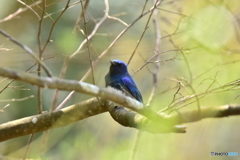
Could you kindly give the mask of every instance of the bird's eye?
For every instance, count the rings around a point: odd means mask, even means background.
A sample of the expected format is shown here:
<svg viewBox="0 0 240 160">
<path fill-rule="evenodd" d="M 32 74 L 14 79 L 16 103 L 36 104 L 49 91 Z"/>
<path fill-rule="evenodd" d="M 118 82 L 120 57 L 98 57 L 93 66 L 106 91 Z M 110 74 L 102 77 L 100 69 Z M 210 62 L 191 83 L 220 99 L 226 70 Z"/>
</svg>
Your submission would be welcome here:
<svg viewBox="0 0 240 160">
<path fill-rule="evenodd" d="M 122 69 L 123 65 L 123 64 L 119 64 L 119 65 Z"/>
</svg>

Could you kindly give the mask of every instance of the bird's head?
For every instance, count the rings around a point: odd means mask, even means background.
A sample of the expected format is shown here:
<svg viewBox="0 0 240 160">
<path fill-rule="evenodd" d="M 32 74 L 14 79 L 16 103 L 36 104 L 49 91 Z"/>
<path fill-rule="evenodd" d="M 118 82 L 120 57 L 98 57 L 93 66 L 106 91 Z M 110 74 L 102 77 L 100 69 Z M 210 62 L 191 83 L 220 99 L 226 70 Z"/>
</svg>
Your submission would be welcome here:
<svg viewBox="0 0 240 160">
<path fill-rule="evenodd" d="M 123 61 L 119 60 L 111 60 L 110 63 L 111 63 L 110 70 L 110 74 L 123 74 L 128 73 L 127 67 L 127 63 L 126 65 Z"/>
</svg>

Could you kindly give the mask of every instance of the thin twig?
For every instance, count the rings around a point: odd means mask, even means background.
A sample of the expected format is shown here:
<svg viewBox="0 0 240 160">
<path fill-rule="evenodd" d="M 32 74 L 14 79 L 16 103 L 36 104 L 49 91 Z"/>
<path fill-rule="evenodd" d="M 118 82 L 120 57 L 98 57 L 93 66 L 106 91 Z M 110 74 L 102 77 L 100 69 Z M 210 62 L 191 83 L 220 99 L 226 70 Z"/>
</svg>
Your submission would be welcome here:
<svg viewBox="0 0 240 160">
<path fill-rule="evenodd" d="M 32 56 L 34 60 L 36 60 L 43 68 L 48 76 L 51 77 L 53 76 L 51 72 L 42 60 L 28 47 L 17 40 L 4 31 L 0 29 L 0 33 L 11 40 L 13 42 L 19 46 Z"/>
<path fill-rule="evenodd" d="M 160 54 L 158 54 L 160 51 L 161 35 L 159 23 L 160 23 L 159 20 L 159 14 L 158 10 L 154 10 L 153 15 L 153 20 L 155 31 L 155 50 L 156 56 L 153 57 L 155 57 L 155 61 L 160 61 Z M 147 105 L 148 106 L 150 105 L 152 101 L 154 96 L 155 96 L 158 85 L 158 79 L 159 73 L 160 63 L 155 63 L 155 68 L 153 74 L 152 72 L 153 80 L 153 85 L 151 93 L 148 100 Z M 154 4 L 155 3 L 157 2 L 154 0 Z"/>
<path fill-rule="evenodd" d="M 87 38 L 84 39 L 75 52 L 71 54 L 69 58 L 72 59 L 75 55 L 79 53 L 79 52 L 82 48 L 84 45 L 85 44 L 87 43 L 87 39 L 90 40 L 96 33 L 99 28 L 102 24 L 107 18 L 107 17 L 109 10 L 109 6 L 108 1 L 104 1 L 105 3 L 105 13 L 103 17 L 95 26 L 92 32 L 90 32 L 92 33 L 88 35 Z"/>
<path fill-rule="evenodd" d="M 26 160 L 27 156 L 30 146 L 31 143 L 33 139 L 34 135 L 34 133 L 33 133 L 31 134 L 30 134 L 28 142 L 26 148 L 23 158 L 23 160 Z"/>
<path fill-rule="evenodd" d="M 7 87 L 8 89 L 8 86 L 15 80 L 13 79 L 8 82 L 8 83 L 0 92 L 1 94 Z M 8 79 L 7 77 L 6 79 Z"/>
<path fill-rule="evenodd" d="M 67 67 L 69 64 L 70 59 L 69 56 L 67 56 L 64 61 L 62 67 L 59 77 L 60 79 L 64 78 L 65 75 L 67 70 Z M 56 89 L 53 95 L 52 106 L 51 104 L 50 112 L 54 111 L 56 108 L 57 103 L 58 99 L 57 100 L 59 92 L 59 91 L 60 90 Z"/>
<path fill-rule="evenodd" d="M 82 10 L 80 14 L 81 15 L 79 15 L 73 30 L 73 32 L 75 32 L 81 23 L 83 19 L 83 15 L 85 11 L 86 13 L 87 8 L 89 5 L 90 0 L 86 0 L 83 7 L 82 6 Z M 79 2 L 82 4 L 82 1 Z"/>
<path fill-rule="evenodd" d="M 112 19 L 118 21 L 127 27 L 128 25 L 128 24 L 119 18 L 112 16 L 108 15 L 108 13 L 105 14 L 107 14 L 107 18 L 110 19 Z"/>
<path fill-rule="evenodd" d="M 95 84 L 94 71 L 92 63 L 92 58 L 90 48 L 90 43 L 88 38 L 87 25 L 86 19 L 84 11 L 84 8 L 82 3 L 81 1 L 81 6 L 83 11 L 82 13 L 84 24 L 84 28 L 85 32 L 83 32 L 84 37 L 85 36 L 87 43 L 88 54 L 89 58 L 88 56 L 90 65 L 92 76 L 92 80 L 94 85 Z M 109 3 L 107 2 L 109 1 L 105 0 L 105 3 Z"/>
<path fill-rule="evenodd" d="M 162 109 L 162 110 L 159 111 L 159 113 L 164 112 L 167 110 L 168 110 L 172 103 L 174 103 L 175 99 L 176 101 L 176 96 L 179 92 L 181 88 L 181 82 L 178 82 L 178 88 L 173 97 L 172 101 L 168 107 L 167 105 L 167 107 Z"/>
<path fill-rule="evenodd" d="M 192 84 L 185 79 L 183 78 L 180 79 L 186 80 L 185 81 L 188 85 L 192 91 L 195 96 L 196 94 L 195 99 L 196 97 L 197 106 L 200 113 L 200 104 L 199 99 L 196 93 L 196 91 L 193 87 Z"/>
<path fill-rule="evenodd" d="M 90 35 L 87 36 L 84 40 L 79 46 L 77 50 L 71 55 L 67 58 L 67 61 L 69 62 L 69 60 L 73 58 L 81 49 L 86 42 L 87 44 L 87 41 L 91 39 L 95 34 L 104 21 L 107 19 L 107 15 L 109 11 L 109 5 L 107 0 L 103 2 L 105 2 L 105 14 L 101 20 L 96 24 L 93 30 Z M 60 104 L 56 109 L 57 110 L 61 109 L 70 99 L 75 92 L 76 91 L 72 91 Z M 84 81 L 87 77 L 91 71 L 91 68 L 90 68 L 85 75 L 80 81 Z M 67 69 L 67 66 L 69 65 L 67 65 L 63 68 Z M 94 63 L 92 63 L 92 66 L 94 66 Z M 65 63 L 67 64 L 69 64 L 67 63 Z"/>
<path fill-rule="evenodd" d="M 51 16 L 57 13 L 62 12 L 65 8 L 65 7 L 61 9 L 50 13 L 45 12 L 45 14 L 43 18 L 46 19 L 44 18 L 49 18 L 53 21 L 51 22 L 54 22 L 54 20 Z M 74 2 L 68 5 L 68 9 L 73 8 L 71 7 L 76 7 L 74 6 L 82 1 L 86 1 L 84 0 L 80 0 L 75 2 Z M 50 6 L 54 5 L 60 1 L 56 1 L 52 3 L 47 5 L 46 7 L 50 7 Z"/>
<path fill-rule="evenodd" d="M 31 8 L 41 3 L 43 1 L 41 0 L 34 2 L 30 5 L 27 6 L 30 6 L 28 7 L 22 8 L 20 8 L 16 11 L 14 13 L 10 14 L 6 17 L 1 20 L 0 19 L 0 23 L 7 21 L 12 19 L 21 13 L 22 13 L 28 10 L 29 8 L 29 7 Z M 36 13 L 37 17 L 38 17 L 38 16 Z"/>
<path fill-rule="evenodd" d="M 41 53 L 43 53 L 47 46 L 50 41 L 54 28 L 61 17 L 68 8 L 69 6 L 70 0 L 68 0 L 66 4 L 64 9 L 63 10 L 57 18 L 53 23 L 50 29 L 50 31 L 47 39 L 45 44 L 41 50 Z"/>
<path fill-rule="evenodd" d="M 42 7 L 43 8 L 42 11 L 41 18 L 39 22 L 38 34 L 37 39 L 38 37 L 38 43 L 39 55 L 39 59 L 42 59 L 42 56 L 43 52 L 41 46 L 42 44 L 41 39 L 41 35 L 43 23 L 43 17 L 45 13 L 46 7 L 46 0 L 43 0 Z M 41 114 L 42 112 L 42 92 L 41 87 L 38 86 L 37 92 L 38 108 L 38 113 Z M 37 74 L 40 78 L 41 74 L 41 67 L 38 63 L 37 70 Z M 30 144 L 31 143 L 27 144 L 30 145 Z M 31 137 L 33 136 L 32 134 Z M 28 151 L 28 146 L 27 149 Z M 26 153 L 27 155 L 27 150 Z M 31 138 L 30 139 L 31 141 Z M 26 155 L 25 156 L 26 158 Z"/>
<path fill-rule="evenodd" d="M 28 96 L 23 98 L 15 99 L 16 98 L 8 99 L 0 100 L 0 102 L 17 102 L 27 100 L 31 98 L 34 98 L 34 95 L 30 95 L 32 96 Z"/>
<path fill-rule="evenodd" d="M 158 54 L 160 51 L 160 44 L 161 36 L 158 17 L 158 11 L 157 9 L 153 9 L 151 13 L 145 26 L 145 28 L 139 40 L 135 49 L 128 62 L 128 64 L 129 64 L 135 53 L 137 48 L 140 43 L 141 39 L 142 39 L 145 32 L 148 27 L 148 25 L 150 21 L 152 14 L 153 16 L 153 21 L 155 29 L 155 36 L 156 34 L 155 43 L 155 56 L 157 53 L 156 59 L 154 60 L 159 61 L 160 59 L 160 54 Z M 160 63 L 155 63 L 155 70 L 153 73 L 153 85 L 151 93 L 147 103 L 146 106 L 150 106 L 150 104 L 152 101 L 156 91 L 158 84 L 158 74 Z M 141 139 L 141 131 L 138 131 L 136 138 L 136 140 L 134 144 L 134 147 L 130 156 L 130 160 L 134 160 L 136 156 L 136 151 L 138 147 L 140 139 Z M 154 0 L 153 2 L 155 7 L 157 8 L 157 4 L 159 4 L 160 5 L 162 1 Z"/>
<path fill-rule="evenodd" d="M 134 70 L 134 74 L 135 74 L 141 70 L 150 63 L 153 63 L 153 58 L 154 59 L 156 59 L 156 57 L 160 54 L 171 52 L 177 51 L 176 52 L 180 50 L 176 49 L 173 49 L 175 50 L 169 50 L 165 51 L 157 52 L 144 63 L 140 68 L 135 71 Z M 157 62 L 158 63 L 163 62 L 159 60 L 160 61 L 155 61 L 154 63 Z M 176 58 L 174 58 L 169 59 L 172 60 Z"/>
<path fill-rule="evenodd" d="M 95 67 L 98 63 L 99 61 L 109 50 L 124 34 L 125 33 L 138 21 L 143 17 L 154 10 L 156 8 L 153 6 L 147 11 L 142 14 L 137 18 L 123 30 L 118 35 L 112 42 L 97 58 L 93 63 L 93 67 Z M 75 92 L 76 91 L 72 91 L 62 102 L 57 108 L 58 109 L 62 108 L 66 103 L 68 101 L 69 101 L 72 96 Z M 86 38 L 79 47 L 70 57 L 70 59 L 77 54 L 83 45 L 83 42 L 87 43 L 86 42 Z M 85 74 L 81 79 L 80 81 L 84 81 L 89 75 L 91 73 L 91 69 L 88 69 L 88 70 Z M 106 12 L 108 13 L 109 9 L 109 7 L 108 3 L 105 3 L 106 8 L 105 11 Z M 92 35 L 91 33 L 88 38 Z M 97 25 L 96 25 L 94 29 L 95 29 Z M 104 18 L 106 16 L 105 14 Z"/>
<path fill-rule="evenodd" d="M 190 82 L 188 83 L 192 84 L 193 78 L 190 66 L 186 56 L 185 55 L 185 54 L 181 48 L 176 44 L 174 42 L 172 39 L 172 37 L 170 37 L 170 41 L 174 46 L 176 48 L 180 50 L 180 52 L 182 55 L 186 64 L 188 71 L 190 79 Z"/>
<path fill-rule="evenodd" d="M 13 82 L 14 82 L 14 79 L 13 79 L 9 82 L 8 83 L 0 92 L 1 93 L 6 89 L 7 89 L 9 85 Z M 25 72 L 26 72 L 33 68 L 36 64 L 35 62 L 35 64 L 28 68 Z M 0 83 L 1 83 L 5 80 L 10 79 L 8 78 L 4 78 Z"/>
<path fill-rule="evenodd" d="M 142 131 L 137 131 L 135 141 L 134 140 L 133 148 L 130 154 L 129 160 L 133 160 L 137 158 L 134 157 L 136 157 L 137 149 L 140 143 L 139 144 L 142 133 Z"/>
<path fill-rule="evenodd" d="M 143 14 L 146 8 L 148 1 L 149 0 L 145 0 L 145 2 L 143 6 L 141 14 Z"/>
<path fill-rule="evenodd" d="M 0 82 L 1 83 L 9 79 L 7 78 L 9 77 L 2 79 Z"/>
<path fill-rule="evenodd" d="M 46 0 L 43 0 L 42 7 L 42 12 L 38 27 L 38 32 L 37 36 L 38 44 L 39 55 L 39 59 L 42 59 L 42 55 L 43 53 L 41 45 L 42 46 L 41 36 L 43 24 L 43 17 L 45 13 L 46 9 Z M 42 114 L 42 91 L 41 87 L 38 86 L 37 91 L 38 110 L 38 114 Z M 23 160 L 25 160 L 27 156 L 32 140 L 34 136 L 34 133 L 32 133 L 29 138 L 29 140 L 27 144 L 26 150 L 24 154 Z M 37 74 L 40 78 L 41 74 L 41 67 L 38 63 L 37 68 Z"/>
<path fill-rule="evenodd" d="M 33 10 L 31 6 L 28 5 L 20 0 L 17 0 L 17 1 L 25 6 L 35 14 L 38 18 L 40 21 L 40 17 L 37 12 Z M 35 1 L 34 4 L 36 3 Z"/>
<path fill-rule="evenodd" d="M 189 17 L 186 15 L 181 13 L 175 12 L 168 10 L 160 8 L 157 9 L 163 11 L 170 13 L 182 16 L 183 17 Z"/>
<path fill-rule="evenodd" d="M 0 113 L 3 113 L 5 111 L 3 110 L 10 106 L 10 104 L 8 104 L 6 105 L 1 109 L 0 108 Z"/>
<path fill-rule="evenodd" d="M 211 88 L 213 84 L 217 82 L 216 78 L 217 80 L 217 76 L 219 72 L 219 70 L 215 75 L 213 81 L 206 90 L 207 91 Z M 220 85 L 219 82 L 218 84 Z"/>
<path fill-rule="evenodd" d="M 151 10 L 150 14 L 145 26 L 143 31 L 141 35 L 139 40 L 138 41 L 136 46 L 127 63 L 128 65 L 130 63 L 133 57 L 134 56 L 137 49 L 145 33 L 148 28 L 148 25 L 155 9 L 158 7 L 156 6 L 159 6 L 163 0 L 159 1 L 157 1 L 155 2 L 153 8 L 155 8 Z"/>
<path fill-rule="evenodd" d="M 234 81 L 226 84 L 219 87 L 214 88 L 210 90 L 208 90 L 204 92 L 194 94 L 186 96 L 183 97 L 178 100 L 177 100 L 168 107 L 170 108 L 166 108 L 165 111 L 166 111 L 171 108 L 172 109 L 176 108 L 175 107 L 180 105 L 184 103 L 193 99 L 193 98 L 197 99 L 195 101 L 185 104 L 182 106 L 178 107 L 178 109 L 182 108 L 188 105 L 198 101 L 202 98 L 209 94 L 216 93 L 224 92 L 227 91 L 236 90 L 240 89 L 239 85 L 240 83 L 240 79 L 238 79 Z M 199 108 L 198 109 L 199 111 Z"/>
</svg>

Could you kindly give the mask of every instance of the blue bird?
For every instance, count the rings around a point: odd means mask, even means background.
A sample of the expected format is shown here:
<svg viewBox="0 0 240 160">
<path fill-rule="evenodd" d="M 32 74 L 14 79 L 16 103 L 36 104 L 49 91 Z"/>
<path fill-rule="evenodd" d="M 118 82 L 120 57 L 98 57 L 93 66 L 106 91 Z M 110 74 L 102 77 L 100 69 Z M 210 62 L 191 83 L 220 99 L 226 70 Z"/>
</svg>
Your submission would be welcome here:
<svg viewBox="0 0 240 160">
<path fill-rule="evenodd" d="M 110 62 L 111 64 L 110 69 L 106 76 L 105 77 L 106 87 L 109 86 L 121 91 L 128 96 L 129 96 L 137 100 L 142 103 L 143 103 L 142 95 L 141 94 L 136 85 L 136 84 L 133 79 L 128 72 L 127 66 L 123 61 L 119 60 L 111 60 Z"/>
</svg>

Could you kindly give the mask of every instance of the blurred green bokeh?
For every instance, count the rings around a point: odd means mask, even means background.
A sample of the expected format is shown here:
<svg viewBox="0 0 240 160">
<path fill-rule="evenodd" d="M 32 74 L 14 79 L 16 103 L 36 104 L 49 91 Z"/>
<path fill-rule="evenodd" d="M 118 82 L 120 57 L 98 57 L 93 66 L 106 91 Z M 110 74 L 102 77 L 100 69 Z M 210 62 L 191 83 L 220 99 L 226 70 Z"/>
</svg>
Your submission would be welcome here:
<svg viewBox="0 0 240 160">
<path fill-rule="evenodd" d="M 181 77 L 192 83 L 192 87 L 199 93 L 206 91 L 208 87 L 215 88 L 239 78 L 240 47 L 239 30 L 240 0 L 222 1 L 215 0 L 209 1 L 193 1 L 189 0 L 171 1 L 166 0 L 159 6 L 159 22 L 162 37 L 167 36 L 161 39 L 160 52 L 169 51 L 160 55 L 161 64 L 159 72 L 159 86 L 151 106 L 154 110 L 158 111 L 170 104 L 177 90 L 177 82 L 169 79 L 177 79 Z M 28 157 L 46 159 L 61 159 L 80 160 L 84 159 L 95 160 L 103 159 L 109 160 L 128 159 L 131 154 L 136 137 L 137 130 L 123 127 L 113 120 L 107 112 L 62 128 L 49 130 L 47 136 L 47 145 L 43 147 L 42 133 L 35 134 L 33 142 L 30 147 Z M 156 135 L 144 132 L 141 136 L 135 159 L 146 159 L 150 160 L 163 159 L 212 159 L 209 152 L 237 152 L 240 156 L 239 128 L 240 118 L 236 117 L 213 119 L 207 119 L 187 125 L 187 134 L 160 134 Z M 74 30 L 76 22 L 81 12 L 81 5 L 77 4 L 67 9 L 54 28 L 51 39 L 43 55 L 44 60 L 55 76 L 59 76 L 64 59 L 76 51 L 80 44 L 85 38 L 79 29 Z M 35 13 L 29 10 L 24 11 L 10 20 L 1 22 L 4 18 L 15 12 L 20 8 L 26 7 L 16 1 L 0 0 L 0 28 L 14 37 L 37 53 L 39 52 L 37 37 L 39 25 L 39 20 Z M 0 123 L 2 123 L 37 114 L 37 87 L 19 82 L 13 82 L 9 87 L 1 93 L 1 100 L 26 97 L 32 95 L 36 97 L 24 101 L 16 102 L 1 102 L 0 108 L 10 104 L 1 114 Z M 127 63 L 143 31 L 150 14 L 148 14 L 131 27 L 99 62 L 94 69 L 96 86 L 105 87 L 104 77 L 109 67 L 109 59 L 121 59 Z M 139 47 L 129 66 L 129 72 L 133 75 L 146 102 L 150 94 L 153 85 L 151 72 L 154 68 L 154 63 L 150 63 L 138 72 L 134 74 L 146 61 L 155 54 L 155 34 L 153 22 L 150 21 L 149 26 Z M 23 50 L 4 37 L 0 35 L 0 65 L 6 67 L 24 71 L 34 64 L 33 59 Z M 115 20 L 107 19 L 99 29 L 94 37 L 90 41 L 90 49 L 93 61 L 97 58 L 126 26 Z M 109 16 L 116 16 L 128 24 L 132 23 L 141 13 L 145 1 L 109 0 L 110 11 Z M 82 78 L 90 66 L 88 51 L 85 44 L 78 54 L 70 60 L 65 78 L 77 80 Z M 201 106 L 211 107 L 233 103 L 240 104 L 239 90 L 234 90 L 207 95 L 199 101 Z M 24 136 L 0 143 L 0 155 L 22 158 L 24 154 L 29 136 Z M 42 34 L 42 46 L 46 42 L 51 26 L 66 4 L 66 0 L 48 2 L 47 12 L 50 16 L 46 16 L 43 21 Z M 90 1 L 86 17 L 87 21 L 87 31 L 89 35 L 95 26 L 95 21 L 99 21 L 104 15 L 105 6 L 103 1 Z M 44 110 L 48 111 L 52 103 L 54 90 L 43 89 L 43 104 Z M 90 96 L 77 93 L 66 105 L 70 105 L 90 98 Z M 190 87 L 182 88 L 176 98 L 194 94 Z M 59 105 L 69 92 L 61 91 L 58 100 Z M 186 106 L 182 110 L 191 110 L 197 107 L 196 102 Z M 42 3 L 32 9 L 41 16 Z M 5 87 L 10 80 L 0 83 L 1 88 Z M 92 79 L 90 75 L 85 81 L 92 84 Z M 152 1 L 147 3 L 146 10 L 152 6 Z M 36 66 L 31 71 L 36 75 Z M 23 1 L 29 5 L 33 1 Z M 223 156 L 216 159 L 224 159 L 228 158 Z M 176 45 L 183 52 L 177 51 Z M 84 26 L 80 25 L 80 29 L 84 30 Z"/>
</svg>

